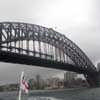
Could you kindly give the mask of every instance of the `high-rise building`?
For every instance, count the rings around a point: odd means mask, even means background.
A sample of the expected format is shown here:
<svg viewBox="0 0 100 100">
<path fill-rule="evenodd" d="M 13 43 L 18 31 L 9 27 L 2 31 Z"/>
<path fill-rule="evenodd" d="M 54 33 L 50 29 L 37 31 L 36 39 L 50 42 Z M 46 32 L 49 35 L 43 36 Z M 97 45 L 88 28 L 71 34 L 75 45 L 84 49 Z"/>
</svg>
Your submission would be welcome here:
<svg viewBox="0 0 100 100">
<path fill-rule="evenodd" d="M 64 76 L 64 81 L 70 81 L 74 79 L 77 75 L 75 72 L 69 72 L 69 71 L 65 73 Z"/>
<path fill-rule="evenodd" d="M 75 72 L 69 72 L 69 71 L 65 73 L 64 76 L 64 87 L 70 87 L 72 84 L 74 80 L 77 75 Z"/>
</svg>

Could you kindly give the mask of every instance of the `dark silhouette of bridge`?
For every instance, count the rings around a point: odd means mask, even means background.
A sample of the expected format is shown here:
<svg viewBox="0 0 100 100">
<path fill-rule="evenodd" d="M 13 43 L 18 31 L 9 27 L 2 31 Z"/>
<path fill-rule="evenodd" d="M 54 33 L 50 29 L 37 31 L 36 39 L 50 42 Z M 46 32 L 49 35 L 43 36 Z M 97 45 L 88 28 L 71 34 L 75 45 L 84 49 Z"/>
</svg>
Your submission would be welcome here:
<svg viewBox="0 0 100 100">
<path fill-rule="evenodd" d="M 53 68 L 71 71 L 84 74 L 91 87 L 92 86 L 99 86 L 99 73 L 96 68 L 90 60 L 82 50 L 74 43 L 66 37 L 50 28 L 46 28 L 38 25 L 24 23 L 14 22 L 3 22 L 1 23 L 0 24 L 0 61 L 7 62 L 23 64 L 31 65 L 35 65 L 49 68 Z"/>
</svg>

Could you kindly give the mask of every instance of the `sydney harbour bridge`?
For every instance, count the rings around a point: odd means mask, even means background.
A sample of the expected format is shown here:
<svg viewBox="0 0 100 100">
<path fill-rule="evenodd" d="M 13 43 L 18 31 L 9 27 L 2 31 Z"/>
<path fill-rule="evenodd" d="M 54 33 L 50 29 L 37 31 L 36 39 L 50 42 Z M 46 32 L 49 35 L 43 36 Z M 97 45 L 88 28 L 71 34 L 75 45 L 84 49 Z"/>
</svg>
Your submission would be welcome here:
<svg viewBox="0 0 100 100">
<path fill-rule="evenodd" d="M 15 22 L 1 22 L 0 25 L 0 61 L 14 63 L 22 64 L 33 65 L 50 68 L 52 68 L 71 71 L 79 73 L 84 75 L 86 78 L 91 87 L 95 87 L 100 86 L 100 83 L 99 72 L 96 67 L 95 67 L 91 61 L 83 51 L 74 43 L 65 36 L 66 35 L 61 34 L 50 28 L 43 27 L 38 25 L 25 23 Z"/>
</svg>

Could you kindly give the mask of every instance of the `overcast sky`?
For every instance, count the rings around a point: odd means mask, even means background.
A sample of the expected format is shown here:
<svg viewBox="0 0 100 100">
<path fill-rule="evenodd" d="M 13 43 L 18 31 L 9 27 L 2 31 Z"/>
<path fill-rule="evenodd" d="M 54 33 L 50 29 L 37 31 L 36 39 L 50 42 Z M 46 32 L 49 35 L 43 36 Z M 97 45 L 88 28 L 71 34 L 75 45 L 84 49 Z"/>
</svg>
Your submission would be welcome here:
<svg viewBox="0 0 100 100">
<path fill-rule="evenodd" d="M 0 0 L 0 21 L 14 21 L 31 23 L 41 25 L 50 28 L 52 28 L 61 33 L 64 34 L 78 45 L 88 56 L 92 61 L 95 64 L 100 61 L 100 16 L 99 10 L 100 8 L 100 1 L 98 0 Z M 27 72 L 28 76 L 31 71 L 31 75 L 35 76 L 38 72 L 39 74 L 43 73 L 44 77 L 48 75 L 46 74 L 49 73 L 49 75 L 55 75 L 55 73 L 62 73 L 58 76 L 62 76 L 63 71 L 52 70 L 50 69 L 39 68 L 32 66 L 18 65 L 10 64 L 0 63 L 0 83 L 5 83 L 9 81 L 13 82 L 13 81 L 17 80 L 21 70 L 25 70 Z"/>
</svg>

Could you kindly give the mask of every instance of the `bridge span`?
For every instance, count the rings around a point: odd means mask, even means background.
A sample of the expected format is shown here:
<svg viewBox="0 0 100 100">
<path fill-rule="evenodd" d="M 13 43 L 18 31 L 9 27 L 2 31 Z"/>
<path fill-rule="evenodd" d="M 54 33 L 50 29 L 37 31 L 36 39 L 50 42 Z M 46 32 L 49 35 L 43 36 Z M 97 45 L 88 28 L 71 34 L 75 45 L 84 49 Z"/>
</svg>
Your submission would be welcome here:
<svg viewBox="0 0 100 100">
<path fill-rule="evenodd" d="M 64 70 L 73 71 L 79 73 L 84 74 L 84 75 L 92 88 L 93 87 L 99 86 L 99 75 L 100 77 L 99 73 L 96 68 L 91 61 L 87 56 L 77 45 L 62 34 L 61 34 L 50 28 L 43 27 L 38 25 L 25 23 L 15 22 L 1 22 L 0 25 L 0 61 L 7 62 L 23 64 L 40 66 L 43 67 L 60 69 Z"/>
</svg>

